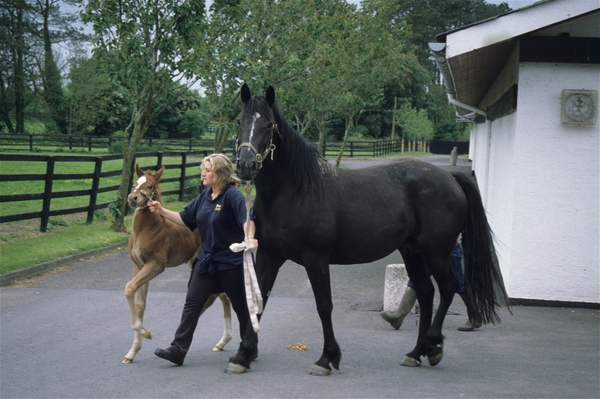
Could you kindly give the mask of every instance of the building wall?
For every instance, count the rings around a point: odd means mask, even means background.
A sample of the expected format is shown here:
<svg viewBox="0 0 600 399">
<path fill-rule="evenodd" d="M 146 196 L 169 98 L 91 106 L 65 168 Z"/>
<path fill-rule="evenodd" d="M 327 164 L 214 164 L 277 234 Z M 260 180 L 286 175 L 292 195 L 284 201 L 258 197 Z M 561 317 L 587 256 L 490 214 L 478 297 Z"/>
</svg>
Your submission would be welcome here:
<svg viewBox="0 0 600 399">
<path fill-rule="evenodd" d="M 470 154 L 492 228 L 496 235 L 500 263 L 509 295 L 514 298 L 600 303 L 599 196 L 600 147 L 598 122 L 593 126 L 577 126 L 563 125 L 560 120 L 561 90 L 566 89 L 600 90 L 600 67 L 595 65 L 537 63 L 520 63 L 518 67 L 518 103 L 516 112 L 491 122 L 473 125 Z M 495 85 L 505 85 L 506 81 L 500 76 Z M 505 67 L 507 77 L 515 61 Z"/>
<path fill-rule="evenodd" d="M 600 67 L 595 65 L 531 63 L 521 65 L 519 73 L 519 93 L 516 130 L 515 155 L 519 165 L 515 181 L 514 229 L 511 278 L 515 297 L 524 298 L 590 302 L 600 302 L 599 247 L 599 151 L 600 147 L 598 122 L 593 126 L 574 126 L 561 124 L 561 90 L 566 89 L 600 90 Z"/>
</svg>

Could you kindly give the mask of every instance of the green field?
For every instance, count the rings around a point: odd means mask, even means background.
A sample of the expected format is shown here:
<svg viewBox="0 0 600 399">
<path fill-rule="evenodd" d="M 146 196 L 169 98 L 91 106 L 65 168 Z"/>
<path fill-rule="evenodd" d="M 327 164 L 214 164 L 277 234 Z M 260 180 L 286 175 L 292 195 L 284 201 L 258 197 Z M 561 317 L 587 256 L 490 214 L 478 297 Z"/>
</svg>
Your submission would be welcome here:
<svg viewBox="0 0 600 399">
<path fill-rule="evenodd" d="M 46 173 L 46 162 L 2 161 L 0 165 L 0 174 L 6 175 L 15 174 L 38 174 L 42 175 Z M 20 181 L 0 182 L 0 191 L 3 195 L 43 193 L 45 183 L 42 179 L 37 181 Z M 0 215 L 8 215 L 42 211 L 42 200 L 33 200 L 31 201 L 5 202 L 0 205 Z M 54 172 L 56 174 L 65 174 L 94 173 L 94 162 L 56 162 Z M 64 192 L 91 189 L 93 179 L 54 180 L 52 189 L 53 192 Z M 50 209 L 53 210 L 85 206 L 89 205 L 89 195 L 83 196 L 52 199 Z M 181 162 L 180 158 L 163 158 L 166 171 L 162 178 L 179 177 L 179 168 L 169 168 L 169 165 L 177 164 Z M 103 161 L 102 171 L 120 171 L 122 167 L 122 160 Z M 100 188 L 119 184 L 122 176 L 119 175 L 100 179 Z M 99 193 L 97 203 L 114 201 L 117 190 L 104 193 Z M 161 184 L 162 190 L 172 190 L 178 188 L 178 182 Z M 198 167 L 192 167 L 185 171 L 190 176 L 199 175 Z M 199 185 L 199 179 L 188 181 L 189 185 Z M 143 166 L 145 160 L 140 160 Z"/>
</svg>

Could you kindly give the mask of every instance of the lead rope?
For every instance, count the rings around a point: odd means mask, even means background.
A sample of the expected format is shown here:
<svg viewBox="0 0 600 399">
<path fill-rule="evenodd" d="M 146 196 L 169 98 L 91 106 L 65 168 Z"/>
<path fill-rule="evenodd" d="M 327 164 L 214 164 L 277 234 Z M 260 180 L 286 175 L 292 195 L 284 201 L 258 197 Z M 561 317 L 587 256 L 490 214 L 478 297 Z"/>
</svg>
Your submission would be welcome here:
<svg viewBox="0 0 600 399">
<path fill-rule="evenodd" d="M 246 241 L 242 243 L 234 243 L 229 248 L 234 252 L 244 251 L 243 258 L 243 263 L 245 283 L 245 288 L 247 304 L 253 328 L 257 334 L 260 330 L 259 320 L 257 316 L 263 312 L 263 302 L 254 267 L 252 255 L 252 246 L 250 242 Z M 246 204 L 247 212 L 245 237 L 249 237 L 251 200 L 252 187 L 250 182 L 246 182 Z"/>
</svg>

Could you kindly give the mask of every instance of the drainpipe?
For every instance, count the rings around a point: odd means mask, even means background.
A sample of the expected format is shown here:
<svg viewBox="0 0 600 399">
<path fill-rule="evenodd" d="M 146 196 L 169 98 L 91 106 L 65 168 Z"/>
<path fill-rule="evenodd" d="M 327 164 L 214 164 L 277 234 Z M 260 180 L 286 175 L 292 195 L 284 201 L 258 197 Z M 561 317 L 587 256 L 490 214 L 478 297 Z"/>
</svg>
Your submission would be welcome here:
<svg viewBox="0 0 600 399">
<path fill-rule="evenodd" d="M 486 111 L 468 104 L 462 102 L 456 99 L 456 92 L 454 80 L 451 70 L 447 62 L 445 55 L 446 43 L 428 43 L 437 66 L 443 76 L 449 103 L 450 102 L 454 106 L 456 115 L 459 120 L 464 121 L 465 119 L 469 122 L 474 123 L 474 118 L 470 118 L 467 116 L 461 115 L 458 110 L 459 107 L 484 116 L 487 118 Z"/>
</svg>

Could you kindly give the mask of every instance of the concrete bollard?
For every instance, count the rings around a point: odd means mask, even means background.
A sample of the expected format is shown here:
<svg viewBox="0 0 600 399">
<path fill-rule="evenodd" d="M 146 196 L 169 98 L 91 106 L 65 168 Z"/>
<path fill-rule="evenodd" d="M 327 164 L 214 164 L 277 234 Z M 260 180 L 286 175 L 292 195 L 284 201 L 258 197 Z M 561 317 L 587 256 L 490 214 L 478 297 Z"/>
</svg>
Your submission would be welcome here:
<svg viewBox="0 0 600 399">
<path fill-rule="evenodd" d="M 456 146 L 455 146 L 451 152 L 450 157 L 450 165 L 452 166 L 456 166 L 458 155 L 458 150 Z"/>
<path fill-rule="evenodd" d="M 383 311 L 394 311 L 398 309 L 403 296 L 406 290 L 408 280 L 409 280 L 406 269 L 404 264 L 389 264 L 386 268 L 384 290 Z"/>
</svg>

